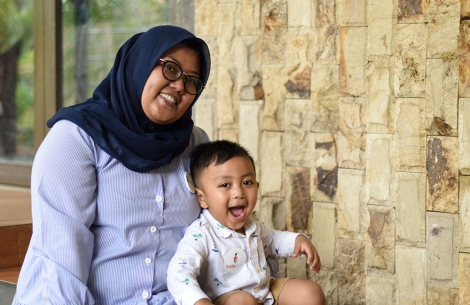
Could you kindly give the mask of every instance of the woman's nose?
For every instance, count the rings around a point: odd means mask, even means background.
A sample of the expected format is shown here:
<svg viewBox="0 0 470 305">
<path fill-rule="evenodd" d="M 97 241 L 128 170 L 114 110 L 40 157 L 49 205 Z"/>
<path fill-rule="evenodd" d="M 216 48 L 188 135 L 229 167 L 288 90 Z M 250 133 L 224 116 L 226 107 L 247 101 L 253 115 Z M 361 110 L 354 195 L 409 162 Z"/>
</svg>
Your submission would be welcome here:
<svg viewBox="0 0 470 305">
<path fill-rule="evenodd" d="M 171 80 L 170 86 L 174 88 L 181 94 L 183 94 L 185 89 L 184 88 L 184 81 L 185 77 L 183 74 L 181 77 L 176 80 L 172 81 Z"/>
</svg>

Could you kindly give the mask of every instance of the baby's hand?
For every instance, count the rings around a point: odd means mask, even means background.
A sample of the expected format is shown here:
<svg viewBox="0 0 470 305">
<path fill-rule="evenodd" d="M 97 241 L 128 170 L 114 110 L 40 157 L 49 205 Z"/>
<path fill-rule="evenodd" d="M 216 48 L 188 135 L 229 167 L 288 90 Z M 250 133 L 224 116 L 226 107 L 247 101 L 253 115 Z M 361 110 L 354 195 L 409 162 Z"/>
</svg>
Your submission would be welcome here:
<svg viewBox="0 0 470 305">
<path fill-rule="evenodd" d="M 310 265 L 309 269 L 314 273 L 319 273 L 321 266 L 320 258 L 315 248 L 308 238 L 302 235 L 298 235 L 295 241 L 295 246 L 294 250 L 293 257 L 297 257 L 300 254 L 305 254 L 307 257 L 307 264 Z"/>
</svg>

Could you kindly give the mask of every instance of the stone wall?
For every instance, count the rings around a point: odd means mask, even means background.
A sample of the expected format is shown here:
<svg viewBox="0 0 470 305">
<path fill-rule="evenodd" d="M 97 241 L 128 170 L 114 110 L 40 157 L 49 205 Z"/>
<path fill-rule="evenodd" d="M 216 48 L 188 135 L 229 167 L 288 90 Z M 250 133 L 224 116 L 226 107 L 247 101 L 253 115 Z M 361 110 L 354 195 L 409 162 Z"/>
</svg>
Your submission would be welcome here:
<svg viewBox="0 0 470 305">
<path fill-rule="evenodd" d="M 282 265 L 286 276 L 310 277 L 321 284 L 330 304 L 470 304 L 470 0 L 251 0 L 223 1 L 195 0 L 195 32 L 208 42 L 212 53 L 213 67 L 209 83 L 195 110 L 196 124 L 206 130 L 212 139 L 227 139 L 237 141 L 248 148 L 256 161 L 260 183 L 258 210 L 263 221 L 276 229 L 287 229 L 308 234 L 321 254 L 322 270 L 318 276 L 308 272 L 303 258 L 287 259 Z"/>
</svg>

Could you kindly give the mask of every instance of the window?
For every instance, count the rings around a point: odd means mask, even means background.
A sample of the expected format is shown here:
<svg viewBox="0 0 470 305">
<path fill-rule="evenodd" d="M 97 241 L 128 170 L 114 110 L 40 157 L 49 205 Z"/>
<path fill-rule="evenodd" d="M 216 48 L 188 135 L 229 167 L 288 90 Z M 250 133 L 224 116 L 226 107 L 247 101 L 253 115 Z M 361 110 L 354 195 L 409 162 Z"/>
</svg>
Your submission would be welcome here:
<svg viewBox="0 0 470 305">
<path fill-rule="evenodd" d="M 30 186 L 31 167 L 35 152 L 49 130 L 46 125 L 47 120 L 55 114 L 60 107 L 82 102 L 90 97 L 95 87 L 107 74 L 113 63 L 115 54 L 122 43 L 133 34 L 159 24 L 177 24 L 193 32 L 194 26 L 194 0 L 0 0 L 0 68 L 0 137 L 0 184 Z"/>
<path fill-rule="evenodd" d="M 142 32 L 155 25 L 171 23 L 170 18 L 168 1 L 146 0 L 62 0 L 62 7 L 63 25 L 62 29 L 63 37 L 63 105 L 67 106 L 82 102 L 89 98 L 98 84 L 105 78 L 113 64 L 115 55 L 122 44 L 135 33 Z"/>
<path fill-rule="evenodd" d="M 0 132 L 0 183 L 7 183 L 21 185 L 29 185 L 30 166 L 35 152 L 33 131 L 34 127 L 34 102 L 33 97 L 34 79 L 33 24 L 33 0 L 16 1 L 12 0 L 0 0 L 2 8 L 0 12 Z"/>
</svg>

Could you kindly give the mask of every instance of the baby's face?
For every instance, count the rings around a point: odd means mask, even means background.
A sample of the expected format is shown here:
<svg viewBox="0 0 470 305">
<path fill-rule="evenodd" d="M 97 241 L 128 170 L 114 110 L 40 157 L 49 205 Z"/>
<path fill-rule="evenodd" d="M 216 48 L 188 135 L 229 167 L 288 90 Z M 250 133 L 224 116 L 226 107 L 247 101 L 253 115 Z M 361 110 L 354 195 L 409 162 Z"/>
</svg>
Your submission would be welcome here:
<svg viewBox="0 0 470 305">
<path fill-rule="evenodd" d="M 207 208 L 213 217 L 221 224 L 240 233 L 244 233 L 243 226 L 256 205 L 258 189 L 259 184 L 256 179 L 255 171 L 249 158 L 243 157 L 234 157 L 223 164 L 217 165 L 212 164 L 201 172 L 199 183 L 200 188 L 197 188 L 198 198 L 201 207 Z"/>
</svg>

